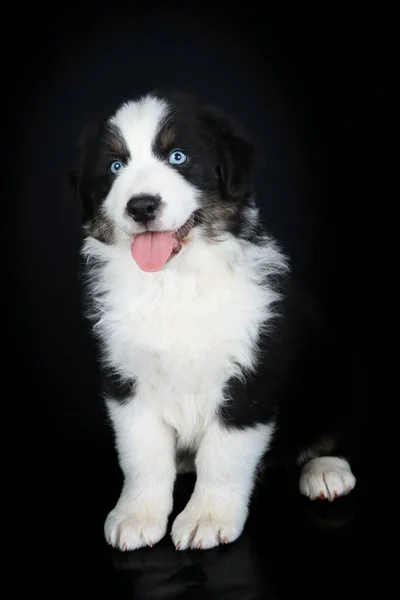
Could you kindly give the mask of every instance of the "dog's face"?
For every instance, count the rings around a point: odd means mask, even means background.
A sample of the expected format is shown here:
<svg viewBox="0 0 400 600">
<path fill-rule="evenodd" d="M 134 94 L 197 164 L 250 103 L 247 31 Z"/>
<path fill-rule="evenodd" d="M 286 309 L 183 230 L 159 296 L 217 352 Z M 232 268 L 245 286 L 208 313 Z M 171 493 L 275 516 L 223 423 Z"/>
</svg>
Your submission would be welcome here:
<svg viewBox="0 0 400 600">
<path fill-rule="evenodd" d="M 253 148 L 233 122 L 217 109 L 200 105 L 191 97 L 185 95 L 154 93 L 121 106 L 113 116 L 87 130 L 82 136 L 80 161 L 72 179 L 82 204 L 84 225 L 88 234 L 106 243 L 117 243 L 121 239 L 132 239 L 145 232 L 171 232 L 182 239 L 193 226 L 200 225 L 210 236 L 229 230 L 239 233 L 243 210 L 252 206 L 252 182 Z"/>
</svg>

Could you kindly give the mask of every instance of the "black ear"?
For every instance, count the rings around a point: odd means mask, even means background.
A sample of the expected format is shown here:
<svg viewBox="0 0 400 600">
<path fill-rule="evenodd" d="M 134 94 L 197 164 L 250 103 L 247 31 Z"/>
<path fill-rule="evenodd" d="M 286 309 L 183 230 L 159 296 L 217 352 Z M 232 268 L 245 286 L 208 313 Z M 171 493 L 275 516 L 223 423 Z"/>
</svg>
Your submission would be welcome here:
<svg viewBox="0 0 400 600">
<path fill-rule="evenodd" d="M 70 183 L 75 200 L 80 204 L 80 216 L 82 223 L 91 217 L 93 212 L 92 199 L 93 193 L 88 184 L 88 179 L 87 174 L 90 169 L 90 157 L 94 156 L 93 151 L 99 129 L 99 122 L 92 122 L 84 127 L 77 141 L 76 150 L 76 156 L 73 167 L 70 172 Z"/>
<path fill-rule="evenodd" d="M 221 184 L 221 191 L 224 198 L 244 202 L 252 195 L 255 160 L 255 149 L 243 127 L 216 107 L 205 107 L 202 112 L 202 118 L 210 129 L 216 142 L 220 160 L 219 173 Z"/>
</svg>

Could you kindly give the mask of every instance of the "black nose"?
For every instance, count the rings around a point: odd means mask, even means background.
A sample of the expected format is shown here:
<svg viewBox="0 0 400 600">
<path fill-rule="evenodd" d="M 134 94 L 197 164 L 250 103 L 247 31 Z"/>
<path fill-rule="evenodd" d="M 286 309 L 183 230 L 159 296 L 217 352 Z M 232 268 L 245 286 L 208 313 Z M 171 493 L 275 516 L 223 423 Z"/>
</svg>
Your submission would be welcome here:
<svg viewBox="0 0 400 600">
<path fill-rule="evenodd" d="M 128 201 L 126 209 L 128 213 L 135 221 L 146 224 L 150 221 L 155 219 L 157 211 L 161 202 L 161 197 L 149 195 L 139 195 L 133 197 Z"/>
</svg>

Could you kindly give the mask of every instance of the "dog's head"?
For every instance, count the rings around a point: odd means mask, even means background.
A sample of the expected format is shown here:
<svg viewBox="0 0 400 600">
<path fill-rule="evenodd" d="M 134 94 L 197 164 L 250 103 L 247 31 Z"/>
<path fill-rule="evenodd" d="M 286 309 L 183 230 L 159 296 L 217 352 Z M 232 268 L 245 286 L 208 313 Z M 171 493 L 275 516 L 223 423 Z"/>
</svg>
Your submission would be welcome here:
<svg viewBox="0 0 400 600">
<path fill-rule="evenodd" d="M 254 224 L 253 187 L 253 167 L 254 149 L 239 126 L 218 109 L 199 104 L 191 95 L 156 93 L 123 104 L 110 118 L 85 129 L 80 142 L 80 157 L 72 178 L 75 190 L 81 202 L 84 228 L 89 235 L 109 244 L 128 239 L 132 242 L 132 253 L 139 264 L 147 270 L 158 270 L 154 256 L 158 253 L 158 259 L 160 264 L 181 250 L 183 241 L 195 227 L 200 227 L 203 235 L 212 238 L 227 232 L 237 235 Z"/>
</svg>

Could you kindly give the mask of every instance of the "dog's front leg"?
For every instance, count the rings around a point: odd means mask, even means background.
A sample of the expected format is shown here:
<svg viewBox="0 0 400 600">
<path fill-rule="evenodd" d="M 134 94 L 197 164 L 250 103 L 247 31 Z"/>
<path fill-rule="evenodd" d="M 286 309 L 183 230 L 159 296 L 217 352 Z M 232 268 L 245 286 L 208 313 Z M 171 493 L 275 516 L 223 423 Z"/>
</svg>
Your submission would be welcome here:
<svg viewBox="0 0 400 600">
<path fill-rule="evenodd" d="M 109 514 L 105 523 L 105 537 L 109 544 L 124 551 L 136 549 L 146 545 L 151 546 L 157 543 L 166 533 L 168 517 L 172 510 L 174 481 L 176 473 L 174 449 L 175 441 L 172 429 L 161 421 L 148 399 L 142 398 L 138 395 L 123 404 L 112 401 L 108 403 L 109 414 L 113 425 L 120 465 L 124 475 L 124 485 L 116 506 Z"/>
<path fill-rule="evenodd" d="M 196 458 L 197 482 L 192 496 L 183 512 L 175 519 L 172 530 L 172 539 L 177 549 L 183 550 L 188 548 L 199 549 L 211 548 L 223 543 L 234 542 L 242 533 L 248 514 L 248 506 L 255 478 L 256 469 L 261 458 L 268 447 L 273 429 L 270 425 L 259 425 L 243 429 L 229 428 L 216 420 L 202 439 Z"/>
</svg>

